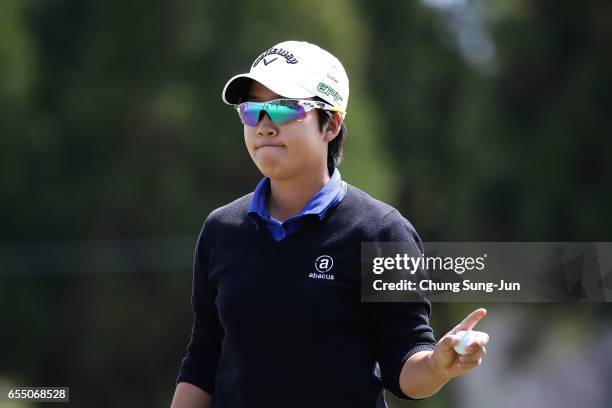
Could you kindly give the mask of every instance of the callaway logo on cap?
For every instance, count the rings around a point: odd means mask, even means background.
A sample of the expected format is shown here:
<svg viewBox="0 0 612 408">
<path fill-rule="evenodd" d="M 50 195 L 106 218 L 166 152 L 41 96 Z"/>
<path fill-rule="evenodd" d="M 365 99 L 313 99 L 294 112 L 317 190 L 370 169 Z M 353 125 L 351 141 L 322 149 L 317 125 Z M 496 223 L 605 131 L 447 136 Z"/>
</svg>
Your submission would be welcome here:
<svg viewBox="0 0 612 408">
<path fill-rule="evenodd" d="M 237 75 L 230 79 L 225 86 L 222 93 L 222 98 L 225 103 L 234 105 L 239 103 L 240 98 L 247 94 L 251 81 L 255 80 L 282 97 L 299 99 L 304 98 L 319 97 L 328 103 L 345 111 L 347 106 L 349 93 L 349 82 L 345 71 L 339 60 L 330 53 L 311 43 L 300 41 L 287 41 L 278 44 L 265 51 L 254 60 L 249 73 Z"/>
</svg>

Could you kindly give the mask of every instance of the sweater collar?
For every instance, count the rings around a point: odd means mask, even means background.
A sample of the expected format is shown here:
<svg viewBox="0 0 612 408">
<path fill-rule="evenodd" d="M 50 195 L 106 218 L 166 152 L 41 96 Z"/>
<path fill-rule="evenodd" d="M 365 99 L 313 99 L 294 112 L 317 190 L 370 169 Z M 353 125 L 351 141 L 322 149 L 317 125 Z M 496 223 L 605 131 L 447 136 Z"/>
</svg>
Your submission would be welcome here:
<svg viewBox="0 0 612 408">
<path fill-rule="evenodd" d="M 294 218 L 310 215 L 317 215 L 320 220 L 324 218 L 328 210 L 341 201 L 345 194 L 347 189 L 347 183 L 342 181 L 339 169 L 335 168 L 329 181 L 310 199 L 298 215 L 290 217 L 286 222 Z M 267 221 L 271 219 L 266 204 L 270 191 L 270 178 L 264 177 L 258 184 L 253 195 L 248 214 L 252 217 Z"/>
</svg>

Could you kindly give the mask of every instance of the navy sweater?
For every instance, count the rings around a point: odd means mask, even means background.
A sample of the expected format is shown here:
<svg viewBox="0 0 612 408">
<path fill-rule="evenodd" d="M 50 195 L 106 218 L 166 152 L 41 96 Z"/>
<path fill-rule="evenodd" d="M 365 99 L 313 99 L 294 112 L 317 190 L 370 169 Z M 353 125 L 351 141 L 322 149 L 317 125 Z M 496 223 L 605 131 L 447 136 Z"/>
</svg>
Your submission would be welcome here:
<svg viewBox="0 0 612 408">
<path fill-rule="evenodd" d="M 257 226 L 247 214 L 252 193 L 212 212 L 205 221 L 195 249 L 192 301 L 194 320 L 191 339 L 176 382 L 192 383 L 212 395 L 212 406 L 221 408 L 240 407 L 385 407 L 383 387 L 408 400 L 399 387 L 399 375 L 404 362 L 415 352 L 434 349 L 435 341 L 429 322 L 432 307 L 428 301 L 404 303 L 361 303 L 360 268 L 361 242 L 404 242 L 408 253 L 421 254 L 422 245 L 412 225 L 394 209 L 350 185 L 344 199 L 321 220 L 315 215 L 306 219 L 295 232 L 279 242 L 273 240 L 263 226 Z M 327 255 L 333 262 L 331 269 L 321 272 L 314 263 L 323 255 Z"/>
</svg>

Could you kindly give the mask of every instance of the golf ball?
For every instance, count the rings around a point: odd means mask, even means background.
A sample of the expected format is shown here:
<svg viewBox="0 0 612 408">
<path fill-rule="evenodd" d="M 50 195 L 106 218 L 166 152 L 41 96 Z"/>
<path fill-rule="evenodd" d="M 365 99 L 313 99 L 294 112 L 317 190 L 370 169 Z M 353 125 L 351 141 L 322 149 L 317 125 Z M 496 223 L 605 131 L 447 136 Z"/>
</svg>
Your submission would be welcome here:
<svg viewBox="0 0 612 408">
<path fill-rule="evenodd" d="M 466 354 L 466 348 L 471 341 L 474 340 L 475 336 L 474 332 L 470 330 L 461 330 L 454 335 L 460 337 L 460 342 L 454 346 L 454 350 L 459 354 L 464 355 Z"/>
</svg>

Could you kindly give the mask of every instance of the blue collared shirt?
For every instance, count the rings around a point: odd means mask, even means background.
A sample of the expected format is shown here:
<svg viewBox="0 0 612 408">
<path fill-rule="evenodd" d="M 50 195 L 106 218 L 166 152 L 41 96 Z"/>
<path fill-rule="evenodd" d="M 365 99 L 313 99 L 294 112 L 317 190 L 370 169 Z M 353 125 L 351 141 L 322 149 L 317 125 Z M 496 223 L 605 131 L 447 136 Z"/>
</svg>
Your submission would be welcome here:
<svg viewBox="0 0 612 408">
<path fill-rule="evenodd" d="M 319 220 L 323 220 L 327 212 L 339 203 L 345 196 L 347 189 L 347 183 L 341 180 L 339 169 L 335 169 L 330 179 L 308 202 L 298 215 L 293 216 L 282 222 L 271 217 L 268 211 L 266 203 L 270 192 L 270 179 L 266 176 L 259 182 L 255 190 L 250 206 L 248 214 L 255 222 L 258 227 L 259 225 L 258 221 L 263 222 L 266 228 L 274 240 L 278 242 L 285 238 L 296 230 L 304 219 L 309 216 L 317 215 Z"/>
</svg>

